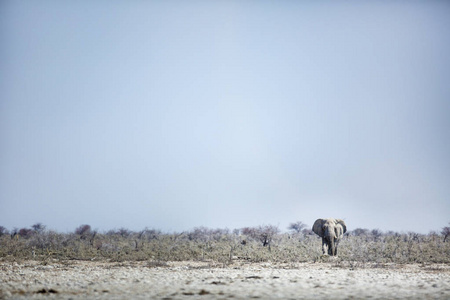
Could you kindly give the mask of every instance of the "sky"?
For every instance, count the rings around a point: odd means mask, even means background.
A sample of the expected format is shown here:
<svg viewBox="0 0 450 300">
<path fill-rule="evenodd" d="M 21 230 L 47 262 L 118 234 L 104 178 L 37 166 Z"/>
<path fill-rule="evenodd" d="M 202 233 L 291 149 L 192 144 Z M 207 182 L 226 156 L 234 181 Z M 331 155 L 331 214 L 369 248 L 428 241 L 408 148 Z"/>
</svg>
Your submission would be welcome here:
<svg viewBox="0 0 450 300">
<path fill-rule="evenodd" d="M 121 228 L 140 230 L 146 227 L 169 232 L 190 230 L 200 226 L 229 229 L 272 224 L 284 231 L 291 222 L 301 221 L 311 227 L 317 218 L 340 218 L 345 220 L 348 230 L 360 228 L 426 233 L 439 230 L 450 221 L 450 3 L 446 1 L 99 1 L 2 1 L 0 5 L 0 225 L 9 229 L 27 227 L 39 222 L 54 230 L 68 232 L 85 223 L 100 231 Z"/>
</svg>

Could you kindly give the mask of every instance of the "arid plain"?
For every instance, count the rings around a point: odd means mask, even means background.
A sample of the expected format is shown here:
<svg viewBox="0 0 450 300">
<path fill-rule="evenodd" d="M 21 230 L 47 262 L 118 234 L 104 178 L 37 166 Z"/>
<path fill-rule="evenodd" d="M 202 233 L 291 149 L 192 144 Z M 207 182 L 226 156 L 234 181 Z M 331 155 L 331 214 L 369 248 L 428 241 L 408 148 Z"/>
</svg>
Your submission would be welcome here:
<svg viewBox="0 0 450 300">
<path fill-rule="evenodd" d="M 51 262 L 45 263 L 29 260 L 20 262 L 0 262 L 0 299 L 86 299 L 252 299 L 400 299 L 450 299 L 450 266 L 446 264 L 358 264 L 333 262 L 277 264 L 268 262 L 262 263 L 252 263 L 237 260 L 231 264 L 223 265 L 210 262 L 107 262 L 85 261 Z"/>
</svg>

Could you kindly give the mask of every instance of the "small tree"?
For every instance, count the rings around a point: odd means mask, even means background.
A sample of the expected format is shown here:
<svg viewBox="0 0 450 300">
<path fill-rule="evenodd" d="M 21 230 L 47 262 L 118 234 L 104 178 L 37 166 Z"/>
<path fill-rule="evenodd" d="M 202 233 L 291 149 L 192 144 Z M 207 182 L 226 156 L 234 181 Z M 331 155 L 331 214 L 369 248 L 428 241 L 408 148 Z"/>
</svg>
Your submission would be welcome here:
<svg viewBox="0 0 450 300">
<path fill-rule="evenodd" d="M 18 233 L 20 237 L 28 238 L 32 236 L 34 233 L 35 232 L 31 229 L 27 228 L 23 228 L 19 230 Z"/>
<path fill-rule="evenodd" d="M 0 237 L 4 235 L 10 234 L 9 233 L 8 231 L 5 227 L 1 226 L 0 226 Z"/>
<path fill-rule="evenodd" d="M 254 227 L 250 227 L 242 228 L 241 230 L 242 234 L 246 235 L 252 238 L 261 242 L 264 247 L 269 246 L 269 249 L 274 236 L 279 233 L 279 229 L 277 226 L 271 225 L 266 225 L 264 226 Z"/>
<path fill-rule="evenodd" d="M 83 240 L 89 240 L 89 242 L 91 245 L 92 247 L 94 244 L 94 239 L 98 231 L 92 230 L 90 225 L 80 225 L 75 231 L 76 234 L 80 235 L 80 239 Z"/>
<path fill-rule="evenodd" d="M 315 235 L 311 228 L 306 228 L 302 230 L 302 234 L 305 236 L 310 235 Z"/>
<path fill-rule="evenodd" d="M 444 240 L 442 241 L 446 242 L 447 239 L 450 235 L 450 227 L 443 227 L 443 228 L 441 232 L 441 234 L 444 236 Z M 450 223 L 449 224 L 450 226 Z"/>
<path fill-rule="evenodd" d="M 17 236 L 18 238 L 18 235 L 19 229 L 15 227 L 10 233 L 11 239 L 12 239 Z"/>
<path fill-rule="evenodd" d="M 372 238 L 373 236 L 374 241 L 377 241 L 382 237 L 383 233 L 381 230 L 377 229 L 373 229 L 371 232 Z"/>
<path fill-rule="evenodd" d="M 75 234 L 77 234 L 82 236 L 87 235 L 91 232 L 91 226 L 86 224 L 82 225 L 79 226 L 79 227 L 75 229 Z"/>
<path fill-rule="evenodd" d="M 33 230 L 37 233 L 43 233 L 46 227 L 46 226 L 41 223 L 37 223 L 31 226 Z"/>
<path fill-rule="evenodd" d="M 125 238 L 129 237 L 133 232 L 127 229 L 122 227 L 123 228 L 121 228 L 117 230 L 117 234 Z"/>
<path fill-rule="evenodd" d="M 144 238 L 149 241 L 156 239 L 158 239 L 162 234 L 163 233 L 159 230 L 155 229 L 150 229 L 146 228 L 138 234 L 139 239 Z"/>
<path fill-rule="evenodd" d="M 300 221 L 296 221 L 298 222 L 292 223 L 288 226 L 288 230 L 290 230 L 296 233 L 301 233 L 307 226 L 307 225 Z"/>
<path fill-rule="evenodd" d="M 275 235 L 279 233 L 279 229 L 277 226 L 271 225 L 267 225 L 262 227 L 261 226 L 259 227 L 260 231 L 260 240 L 263 244 L 263 246 L 269 246 L 270 249 L 270 245 Z"/>
<path fill-rule="evenodd" d="M 212 230 L 205 227 L 197 227 L 188 233 L 188 239 L 194 241 L 200 241 L 206 243 L 211 239 L 213 233 Z"/>
<path fill-rule="evenodd" d="M 368 229 L 358 228 L 354 229 L 351 233 L 351 235 L 356 236 L 364 236 L 368 235 L 369 231 Z"/>
</svg>

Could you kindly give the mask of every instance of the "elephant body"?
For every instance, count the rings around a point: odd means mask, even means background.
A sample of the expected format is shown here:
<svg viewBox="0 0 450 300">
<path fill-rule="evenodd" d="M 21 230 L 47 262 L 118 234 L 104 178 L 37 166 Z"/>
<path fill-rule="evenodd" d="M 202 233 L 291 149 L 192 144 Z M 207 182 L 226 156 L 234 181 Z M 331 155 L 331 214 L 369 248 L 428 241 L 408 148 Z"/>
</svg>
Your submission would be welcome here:
<svg viewBox="0 0 450 300">
<path fill-rule="evenodd" d="M 337 248 L 340 240 L 345 232 L 347 231 L 345 222 L 340 219 L 336 219 L 330 218 L 328 219 L 317 219 L 314 224 L 312 228 L 313 232 L 320 236 L 322 239 L 322 248 L 323 254 L 327 253 L 331 256 L 337 256 Z"/>
</svg>

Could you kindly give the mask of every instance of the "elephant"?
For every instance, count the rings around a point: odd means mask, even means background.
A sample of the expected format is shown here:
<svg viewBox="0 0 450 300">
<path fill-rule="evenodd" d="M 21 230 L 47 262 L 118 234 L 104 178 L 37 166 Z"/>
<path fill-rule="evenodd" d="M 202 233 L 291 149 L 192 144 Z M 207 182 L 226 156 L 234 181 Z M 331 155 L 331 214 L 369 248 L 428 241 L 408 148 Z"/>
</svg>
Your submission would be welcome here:
<svg viewBox="0 0 450 300">
<path fill-rule="evenodd" d="M 337 256 L 337 248 L 340 240 L 345 232 L 347 231 L 345 222 L 340 219 L 336 219 L 330 218 L 328 219 L 317 219 L 314 224 L 312 228 L 313 232 L 320 236 L 322 239 L 322 250 L 325 255 L 327 251 L 330 256 Z"/>
</svg>

